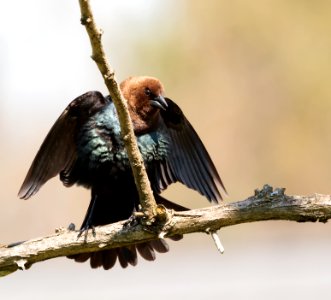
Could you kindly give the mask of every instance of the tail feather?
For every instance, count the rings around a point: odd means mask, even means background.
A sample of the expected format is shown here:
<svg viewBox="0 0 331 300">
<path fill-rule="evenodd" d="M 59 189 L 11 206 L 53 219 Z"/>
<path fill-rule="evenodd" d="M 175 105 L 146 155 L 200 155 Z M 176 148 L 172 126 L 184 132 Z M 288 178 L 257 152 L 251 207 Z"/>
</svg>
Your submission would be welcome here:
<svg viewBox="0 0 331 300">
<path fill-rule="evenodd" d="M 99 252 L 88 253 L 84 253 L 67 256 L 68 258 L 73 259 L 77 262 L 85 262 L 90 258 L 90 265 L 93 269 L 97 268 L 102 267 L 106 270 L 111 269 L 115 264 L 117 260 L 118 260 L 122 268 L 127 268 L 129 265 L 136 266 L 138 262 L 138 257 L 137 253 L 139 253 L 141 257 L 148 261 L 154 261 L 156 257 L 155 252 L 156 251 L 159 253 L 164 253 L 169 251 L 169 247 L 165 240 L 161 239 L 138 244 L 131 246 L 112 249 L 99 251 Z"/>
<path fill-rule="evenodd" d="M 91 257 L 91 253 L 82 253 L 80 254 L 67 256 L 67 258 L 74 259 L 75 259 L 76 262 L 84 263 L 85 262 Z"/>
<path fill-rule="evenodd" d="M 165 240 L 163 239 L 157 239 L 159 240 L 154 240 L 150 242 L 150 244 L 157 252 L 161 253 L 165 253 L 169 251 L 169 247 Z"/>
<path fill-rule="evenodd" d="M 141 244 L 137 244 L 136 246 L 139 253 L 145 260 L 150 261 L 154 261 L 156 258 L 155 253 L 153 247 L 149 244 L 151 243 L 139 243 Z"/>
<path fill-rule="evenodd" d="M 125 247 L 119 248 L 117 249 L 119 254 L 118 255 L 119 260 L 122 267 L 124 268 L 124 267 L 121 262 L 125 262 L 125 267 L 129 264 L 133 266 L 136 266 L 138 261 L 136 248 L 135 246 L 131 246 L 129 247 Z"/>
<path fill-rule="evenodd" d="M 129 263 L 126 259 L 122 251 L 118 251 L 118 254 L 117 252 L 119 262 L 122 268 L 127 268 L 127 267 Z M 121 250 L 120 248 L 119 250 Z"/>
<path fill-rule="evenodd" d="M 103 268 L 106 270 L 108 270 L 112 268 L 115 264 L 117 259 L 117 254 L 115 249 L 110 249 L 112 250 L 108 250 L 102 251 Z"/>
<path fill-rule="evenodd" d="M 97 268 L 103 266 L 103 256 L 101 252 L 100 254 L 96 252 L 92 253 L 91 252 L 90 262 L 90 266 L 93 268 Z"/>
</svg>

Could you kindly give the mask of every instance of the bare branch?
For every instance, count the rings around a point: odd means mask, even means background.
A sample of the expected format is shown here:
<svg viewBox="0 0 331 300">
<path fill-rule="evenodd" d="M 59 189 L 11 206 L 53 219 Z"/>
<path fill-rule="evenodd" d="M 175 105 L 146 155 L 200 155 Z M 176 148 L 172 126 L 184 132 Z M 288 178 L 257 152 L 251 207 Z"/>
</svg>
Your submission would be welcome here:
<svg viewBox="0 0 331 300">
<path fill-rule="evenodd" d="M 150 184 L 141 155 L 138 148 L 132 124 L 128 110 L 127 103 L 120 90 L 119 85 L 116 80 L 114 72 L 106 57 L 101 40 L 102 30 L 98 28 L 94 20 L 94 17 L 88 0 L 79 0 L 81 12 L 81 22 L 85 27 L 90 39 L 92 50 L 92 58 L 96 63 L 104 79 L 104 80 L 117 111 L 121 128 L 121 131 L 134 177 L 139 196 L 142 209 L 148 221 L 152 221 L 156 213 L 156 204 Z"/>
<path fill-rule="evenodd" d="M 212 233 L 223 227 L 250 222 L 273 220 L 287 220 L 301 222 L 313 222 L 317 221 L 324 222 L 331 218 L 331 196 L 315 194 L 310 196 L 288 196 L 284 194 L 284 189 L 277 189 L 273 191 L 271 187 L 266 185 L 262 190 L 256 190 L 255 195 L 245 200 L 211 207 L 181 212 L 174 212 L 167 215 L 170 217 L 162 228 L 151 226 L 149 232 L 142 225 L 132 226 L 123 226 L 124 222 L 120 222 L 106 226 L 96 227 L 95 236 L 89 232 L 85 243 L 84 238 L 77 239 L 77 231 L 59 230 L 56 234 L 31 240 L 11 246 L 0 246 L 0 275 L 4 276 L 19 269 L 29 268 L 34 263 L 57 257 L 86 252 L 92 252 L 134 244 L 158 238 L 160 234 L 168 236 L 198 232 Z"/>
</svg>

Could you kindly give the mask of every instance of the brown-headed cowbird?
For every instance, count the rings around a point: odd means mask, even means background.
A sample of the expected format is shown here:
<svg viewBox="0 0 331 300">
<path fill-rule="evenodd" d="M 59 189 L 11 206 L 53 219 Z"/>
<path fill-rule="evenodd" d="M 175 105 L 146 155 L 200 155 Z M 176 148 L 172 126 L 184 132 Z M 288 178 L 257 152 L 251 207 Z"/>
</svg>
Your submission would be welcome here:
<svg viewBox="0 0 331 300">
<path fill-rule="evenodd" d="M 66 187 L 76 184 L 91 189 L 91 201 L 81 228 L 81 232 L 99 225 L 103 225 L 127 219 L 139 208 L 139 198 L 125 148 L 121 137 L 119 123 L 116 111 L 110 96 L 104 97 L 100 92 L 92 91 L 84 94 L 72 101 L 54 124 L 41 146 L 31 166 L 19 192 L 19 198 L 27 199 L 34 195 L 45 182 L 59 174 L 62 182 Z M 180 210 L 184 208 L 165 199 L 160 194 L 170 184 L 178 181 L 199 192 L 210 201 L 217 202 L 222 199 L 218 188 L 225 190 L 222 182 L 212 161 L 199 137 L 179 107 L 171 100 L 164 97 L 164 89 L 159 80 L 151 77 L 130 77 L 121 83 L 120 88 L 128 102 L 128 106 L 139 148 L 141 152 L 156 201 L 170 208 Z M 154 250 L 161 252 L 168 252 L 168 246 L 164 240 L 159 239 L 147 243 L 90 253 L 69 256 L 79 263 L 89 260 L 92 268 L 103 266 L 104 269 L 112 268 L 118 258 L 122 267 L 137 264 L 137 250 L 145 260 L 155 260 Z"/>
</svg>

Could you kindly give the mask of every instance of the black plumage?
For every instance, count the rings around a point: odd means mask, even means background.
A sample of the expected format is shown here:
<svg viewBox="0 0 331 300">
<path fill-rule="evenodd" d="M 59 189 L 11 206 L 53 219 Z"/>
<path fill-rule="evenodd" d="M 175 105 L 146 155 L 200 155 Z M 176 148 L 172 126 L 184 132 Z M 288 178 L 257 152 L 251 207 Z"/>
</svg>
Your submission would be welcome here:
<svg viewBox="0 0 331 300">
<path fill-rule="evenodd" d="M 115 107 L 110 97 L 105 97 L 99 92 L 94 91 L 83 94 L 71 102 L 55 123 L 43 142 L 31 166 L 19 192 L 19 198 L 27 199 L 34 195 L 45 182 L 58 174 L 65 187 L 77 184 L 91 189 L 91 201 L 81 228 L 85 230 L 98 225 L 104 225 L 129 218 L 138 208 L 139 198 L 134 182 L 127 155 L 120 133 L 120 128 Z M 170 184 L 178 181 L 202 194 L 210 201 L 217 202 L 222 199 L 219 190 L 225 189 L 216 169 L 201 140 L 179 107 L 170 98 L 165 98 L 162 84 L 157 79 L 150 77 L 130 77 L 121 84 L 122 93 L 128 102 L 128 106 L 139 148 L 142 155 L 155 197 L 156 201 L 170 208 L 181 210 L 186 209 L 164 198 L 159 194 Z M 71 255 L 78 263 L 89 260 L 93 268 L 103 266 L 104 269 L 109 269 L 115 264 L 117 259 L 122 267 L 137 264 L 137 251 L 145 260 L 155 260 L 154 250 L 161 253 L 168 251 L 168 246 L 163 239 L 137 245 L 92 253 Z"/>
</svg>

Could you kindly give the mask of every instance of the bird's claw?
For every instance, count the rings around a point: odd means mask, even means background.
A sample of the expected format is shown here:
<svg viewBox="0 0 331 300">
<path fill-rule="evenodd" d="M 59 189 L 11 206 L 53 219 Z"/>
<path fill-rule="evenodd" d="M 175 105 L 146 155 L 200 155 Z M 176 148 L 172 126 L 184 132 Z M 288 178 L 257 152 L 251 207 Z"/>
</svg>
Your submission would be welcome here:
<svg viewBox="0 0 331 300">
<path fill-rule="evenodd" d="M 79 230 L 78 236 L 77 234 L 77 239 L 79 239 L 84 233 L 84 242 L 88 241 L 87 240 L 87 237 L 89 229 L 93 230 L 92 231 L 93 238 L 94 237 L 96 236 L 95 227 L 92 225 L 87 225 L 83 227 Z"/>
<path fill-rule="evenodd" d="M 139 218 L 141 218 L 140 214 L 138 213 L 140 212 L 135 212 L 137 213 L 134 213 L 124 222 L 123 227 L 125 228 L 137 226 L 139 223 Z"/>
</svg>

